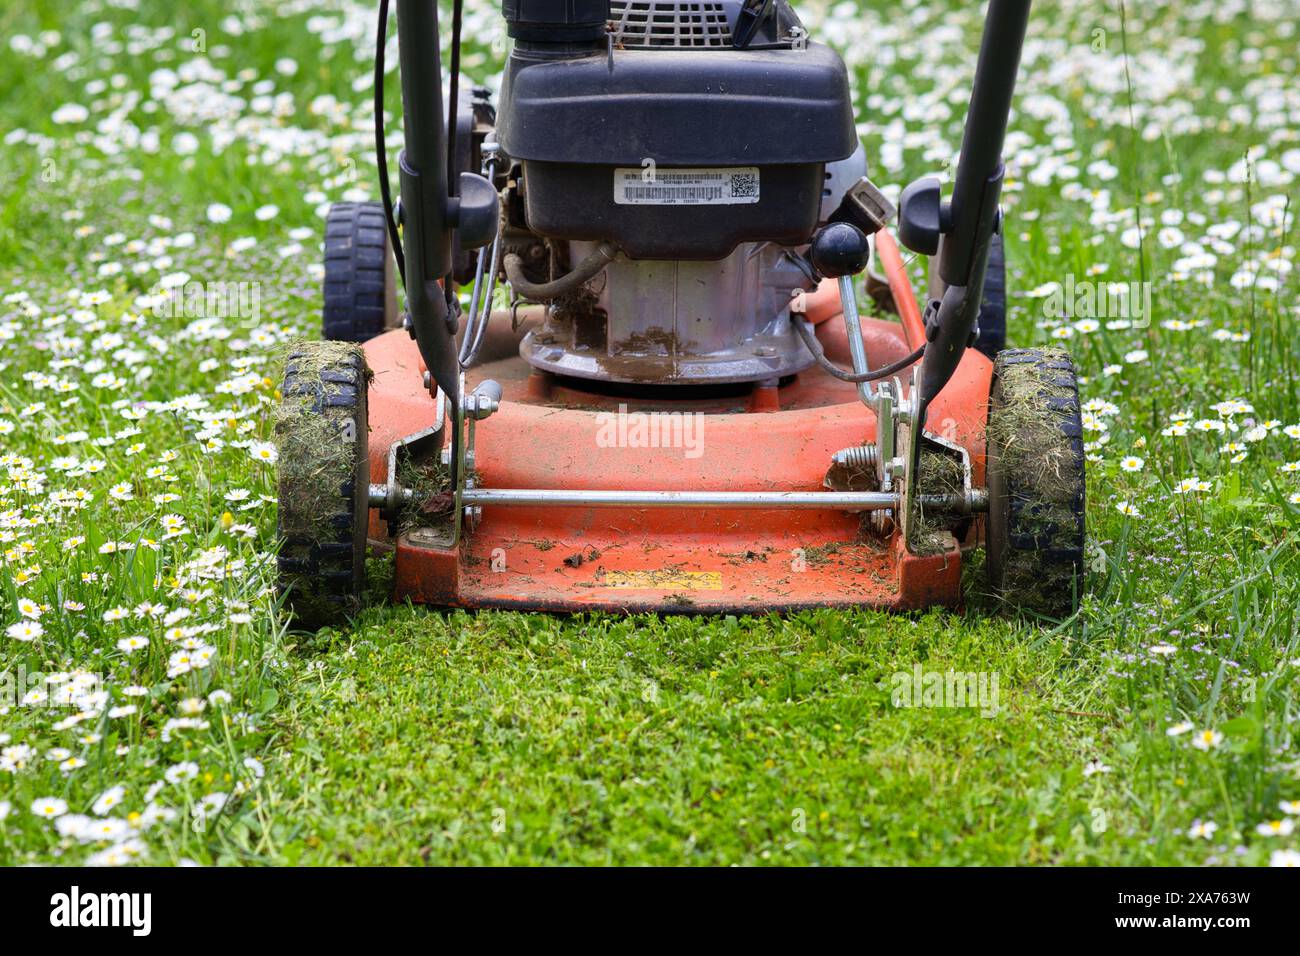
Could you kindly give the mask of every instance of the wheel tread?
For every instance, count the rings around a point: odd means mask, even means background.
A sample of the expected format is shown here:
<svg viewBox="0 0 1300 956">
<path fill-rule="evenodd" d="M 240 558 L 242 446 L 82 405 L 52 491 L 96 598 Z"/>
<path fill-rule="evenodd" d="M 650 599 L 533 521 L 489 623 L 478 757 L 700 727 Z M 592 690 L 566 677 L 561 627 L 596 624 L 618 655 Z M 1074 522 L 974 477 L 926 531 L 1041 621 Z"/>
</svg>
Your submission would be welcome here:
<svg viewBox="0 0 1300 956">
<path fill-rule="evenodd" d="M 338 468 L 335 497 L 307 504 L 291 493 L 286 455 L 310 453 L 301 437 L 296 442 L 292 432 L 302 415 L 284 415 L 277 419 L 276 434 L 282 457 L 279 481 L 279 549 L 277 565 L 279 583 L 298 625 L 310 629 L 339 622 L 359 608 L 363 584 L 368 504 L 367 400 L 366 387 L 368 374 L 359 345 L 337 342 L 290 350 L 281 390 L 286 407 L 304 408 L 312 420 L 326 419 L 342 431 L 351 425 L 352 452 L 339 462 L 323 460 L 322 467 Z M 303 514 L 297 510 L 313 507 L 317 513 Z M 303 526 L 311 529 L 310 535 L 300 531 Z"/>
<path fill-rule="evenodd" d="M 982 302 L 977 322 L 980 332 L 975 347 L 992 360 L 1005 348 L 1007 337 L 1007 295 L 1004 239 L 1001 233 L 995 233 L 991 240 Z"/>
<path fill-rule="evenodd" d="M 379 202 L 337 203 L 331 207 L 326 224 L 325 235 L 322 332 L 326 340 L 363 342 L 396 325 L 396 311 L 391 262 L 392 258 L 385 214 Z"/>
<path fill-rule="evenodd" d="M 1073 363 L 1056 350 L 1014 349 L 1000 352 L 995 359 L 990 411 L 988 459 L 990 509 L 986 524 L 990 584 L 1009 602 L 1056 618 L 1072 613 L 1082 589 L 1085 536 L 1085 458 L 1080 406 Z M 1059 454 L 1061 463 L 1057 474 L 1004 462 L 997 437 L 1007 403 L 1002 383 L 1011 371 L 1028 366 L 1034 381 L 1026 381 L 1024 372 L 1016 372 L 1022 415 L 1033 414 L 1031 419 L 1016 423 L 1030 446 Z"/>
</svg>

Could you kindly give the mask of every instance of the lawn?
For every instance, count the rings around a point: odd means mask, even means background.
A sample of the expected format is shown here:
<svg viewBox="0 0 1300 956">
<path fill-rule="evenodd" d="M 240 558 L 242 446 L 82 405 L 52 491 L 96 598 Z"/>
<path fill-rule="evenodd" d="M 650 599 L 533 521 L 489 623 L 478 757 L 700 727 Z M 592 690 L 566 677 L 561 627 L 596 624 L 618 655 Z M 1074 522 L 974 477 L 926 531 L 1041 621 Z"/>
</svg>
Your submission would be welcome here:
<svg viewBox="0 0 1300 956">
<path fill-rule="evenodd" d="M 1300 174 L 1299 14 L 1291 3 L 1037 2 L 1006 157 L 1011 342 L 1069 347 L 1081 371 L 1088 445 L 1088 590 L 1081 613 L 1064 622 L 1015 618 L 988 596 L 974 567 L 962 613 L 817 612 L 736 618 L 448 613 L 373 603 L 351 627 L 304 635 L 280 611 L 274 586 L 275 466 L 270 424 L 284 343 L 320 332 L 320 246 L 328 203 L 378 195 L 371 137 L 374 6 L 345 0 L 266 2 L 91 0 L 0 9 L 0 628 L 0 863 L 409 864 L 1300 864 L 1300 646 L 1300 444 L 1294 206 Z M 976 4 L 810 2 L 797 8 L 849 61 L 873 179 L 891 189 L 953 162 L 980 29 Z M 917 669 L 996 680 L 994 707 L 921 706 L 897 687 Z M 473 0 L 466 15 L 466 73 L 490 84 L 503 52 L 497 5 Z M 161 290 L 227 282 L 235 308 L 167 304 Z M 1088 291 L 1135 283 L 1123 315 L 1098 307 Z M 374 559 L 371 590 L 382 597 L 388 567 Z M 401 103 L 388 83 L 394 148 Z"/>
</svg>

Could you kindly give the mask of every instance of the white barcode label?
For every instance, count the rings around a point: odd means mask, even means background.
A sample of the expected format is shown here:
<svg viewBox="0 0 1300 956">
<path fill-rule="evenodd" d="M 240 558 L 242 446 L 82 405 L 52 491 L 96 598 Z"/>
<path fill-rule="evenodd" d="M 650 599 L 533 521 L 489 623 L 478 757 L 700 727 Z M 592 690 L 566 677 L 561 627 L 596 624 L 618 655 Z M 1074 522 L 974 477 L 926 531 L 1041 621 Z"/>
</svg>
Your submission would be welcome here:
<svg viewBox="0 0 1300 956">
<path fill-rule="evenodd" d="M 614 173 L 614 200 L 616 204 L 668 205 L 701 205 L 758 203 L 760 196 L 760 173 L 757 167 L 726 168 L 679 168 L 667 169 L 615 168 Z"/>
</svg>

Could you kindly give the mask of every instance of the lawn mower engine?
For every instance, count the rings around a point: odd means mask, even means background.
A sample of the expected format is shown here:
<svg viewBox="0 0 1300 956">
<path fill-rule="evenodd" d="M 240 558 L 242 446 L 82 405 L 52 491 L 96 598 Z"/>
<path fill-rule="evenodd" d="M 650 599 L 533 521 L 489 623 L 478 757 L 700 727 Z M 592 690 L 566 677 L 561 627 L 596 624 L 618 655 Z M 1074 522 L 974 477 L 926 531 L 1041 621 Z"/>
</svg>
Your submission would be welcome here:
<svg viewBox="0 0 1300 956">
<path fill-rule="evenodd" d="M 816 288 L 818 276 L 800 252 L 846 191 L 867 171 L 853 121 L 847 70 L 835 52 L 810 40 L 790 8 L 782 3 L 741 48 L 733 44 L 742 11 L 741 1 L 619 0 L 554 5 L 515 0 L 504 7 L 515 45 L 506 65 L 496 140 L 514 165 L 516 197 L 507 193 L 507 254 L 518 257 L 509 278 L 515 291 L 550 304 L 545 320 L 523 343 L 523 355 L 535 369 L 589 380 L 682 385 L 774 381 L 801 371 L 814 362 L 790 324 L 791 295 Z M 536 22 L 529 14 L 556 6 L 567 15 L 564 22 Z M 587 261 L 604 266 L 598 282 L 582 282 Z M 552 280 L 561 272 L 560 287 L 540 295 L 531 283 Z"/>
<path fill-rule="evenodd" d="M 1044 614 L 1067 614 L 1077 601 L 1082 563 L 1083 454 L 1076 384 L 1068 357 L 1052 350 L 993 351 L 1002 334 L 1001 155 L 1029 2 L 992 0 L 951 200 L 935 178 L 912 182 L 893 205 L 868 178 L 844 61 L 807 31 L 785 0 L 503 0 L 511 47 L 495 109 L 486 90 L 462 90 L 456 69 L 459 23 L 453 24 L 451 100 L 444 116 L 436 2 L 397 0 L 405 130 L 400 205 L 390 201 L 381 114 L 376 120 L 383 202 L 335 205 L 326 227 L 325 342 L 301 344 L 288 358 L 279 420 L 281 576 L 298 621 L 314 627 L 357 609 L 369 544 L 395 553 L 394 596 L 437 605 L 561 610 L 752 611 L 833 605 L 909 607 L 960 603 L 963 556 L 985 539 L 992 591 Z M 931 261 L 931 298 L 919 305 L 888 225 L 896 216 L 899 241 Z M 387 0 L 381 0 L 377 101 L 381 103 Z M 859 315 L 858 275 L 880 317 Z M 405 313 L 396 310 L 396 278 L 405 285 Z"/>
</svg>

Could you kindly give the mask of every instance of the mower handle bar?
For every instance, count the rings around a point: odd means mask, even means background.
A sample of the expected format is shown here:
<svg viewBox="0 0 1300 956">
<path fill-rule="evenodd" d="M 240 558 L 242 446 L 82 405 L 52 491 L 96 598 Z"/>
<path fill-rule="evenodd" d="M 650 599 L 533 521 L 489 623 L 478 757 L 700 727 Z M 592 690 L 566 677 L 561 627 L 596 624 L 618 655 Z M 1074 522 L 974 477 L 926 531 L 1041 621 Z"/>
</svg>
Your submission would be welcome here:
<svg viewBox="0 0 1300 956">
<path fill-rule="evenodd" d="M 940 209 L 939 222 L 943 236 L 937 267 L 944 286 L 941 297 L 927 306 L 925 320 L 928 345 L 921 368 L 917 415 L 918 427 L 924 427 L 925 409 L 950 380 L 972 339 L 982 299 L 989 248 L 994 233 L 999 227 L 998 209 L 1004 174 L 1002 153 L 1032 0 L 989 0 L 989 4 L 950 204 Z"/>
<path fill-rule="evenodd" d="M 1031 0 L 990 0 L 953 189 L 949 226 L 940 256 L 940 273 L 947 285 L 969 286 L 978 245 L 990 238 L 979 234 L 988 200 L 989 183 L 1000 176 L 1002 154 Z M 996 208 L 996 194 L 992 204 Z"/>
</svg>

